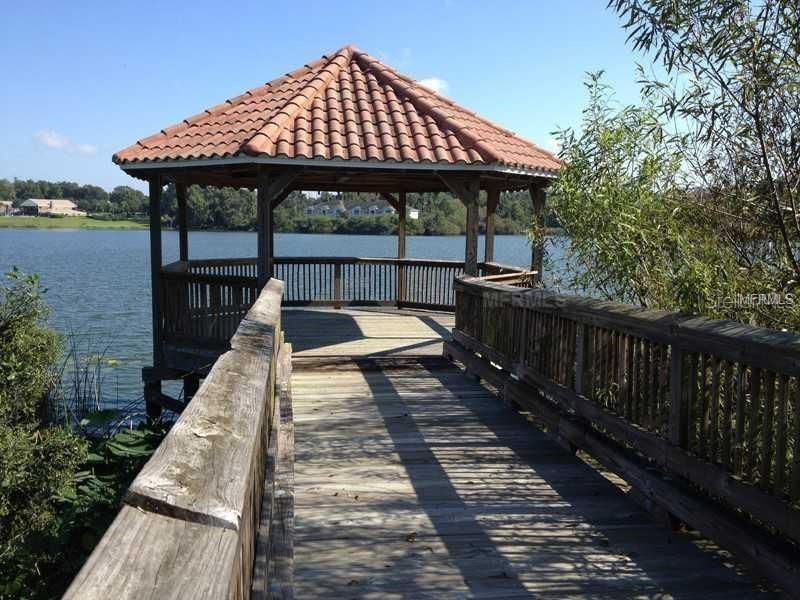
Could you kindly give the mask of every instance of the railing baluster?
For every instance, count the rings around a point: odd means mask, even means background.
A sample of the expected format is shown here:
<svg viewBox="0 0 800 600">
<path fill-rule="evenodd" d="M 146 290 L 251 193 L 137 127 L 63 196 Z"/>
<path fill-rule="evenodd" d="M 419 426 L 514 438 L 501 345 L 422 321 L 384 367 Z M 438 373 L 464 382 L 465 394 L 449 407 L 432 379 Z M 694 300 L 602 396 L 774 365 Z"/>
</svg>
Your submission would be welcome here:
<svg viewBox="0 0 800 600">
<path fill-rule="evenodd" d="M 761 453 L 760 478 L 762 487 L 769 488 L 771 478 L 772 456 L 774 407 L 775 387 L 775 373 L 771 371 L 767 371 L 764 380 L 765 394 L 761 427 L 762 436 L 761 445 Z"/>
<path fill-rule="evenodd" d="M 758 452 L 757 447 L 759 436 L 759 421 L 762 380 L 762 372 L 760 368 L 756 368 L 751 371 L 750 400 L 750 412 L 748 420 L 747 449 L 744 476 L 748 481 L 752 481 L 754 476 L 754 472 L 757 461 Z"/>
</svg>

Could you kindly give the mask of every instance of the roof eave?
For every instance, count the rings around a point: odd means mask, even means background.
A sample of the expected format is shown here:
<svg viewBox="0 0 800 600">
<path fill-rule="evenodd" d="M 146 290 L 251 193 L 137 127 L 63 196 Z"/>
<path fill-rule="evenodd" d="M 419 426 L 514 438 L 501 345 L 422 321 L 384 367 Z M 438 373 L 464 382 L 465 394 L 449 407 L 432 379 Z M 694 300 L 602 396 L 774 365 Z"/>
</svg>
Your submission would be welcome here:
<svg viewBox="0 0 800 600">
<path fill-rule="evenodd" d="M 126 172 L 133 171 L 163 170 L 242 165 L 246 164 L 340 169 L 344 168 L 368 170 L 403 170 L 433 172 L 492 172 L 510 175 L 553 179 L 557 177 L 557 169 L 516 166 L 499 163 L 448 163 L 397 161 L 373 161 L 334 159 L 315 159 L 280 157 L 234 156 L 233 157 L 125 162 L 114 161 Z"/>
</svg>

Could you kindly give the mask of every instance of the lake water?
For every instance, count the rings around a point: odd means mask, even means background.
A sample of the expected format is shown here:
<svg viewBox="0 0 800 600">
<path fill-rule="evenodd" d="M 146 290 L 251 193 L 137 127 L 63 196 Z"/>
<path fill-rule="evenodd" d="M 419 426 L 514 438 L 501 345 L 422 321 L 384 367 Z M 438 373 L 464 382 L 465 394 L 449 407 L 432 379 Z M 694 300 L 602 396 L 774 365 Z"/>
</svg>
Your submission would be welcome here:
<svg viewBox="0 0 800 600">
<path fill-rule="evenodd" d="M 128 400 L 141 396 L 142 388 L 140 373 L 142 367 L 152 363 L 149 266 L 149 233 L 145 231 L 104 231 L 0 229 L 0 269 L 5 272 L 15 265 L 25 272 L 38 273 L 47 292 L 45 298 L 52 309 L 51 321 L 54 327 L 66 334 L 74 335 L 84 350 L 93 353 L 105 352 L 106 362 L 112 361 L 105 370 L 103 389 L 107 397 Z M 276 256 L 365 256 L 376 257 L 396 255 L 396 237 L 316 234 L 275 234 Z M 220 258 L 256 256 L 256 234 L 248 232 L 191 232 L 189 236 L 190 258 Z M 464 260 L 464 236 L 408 236 L 407 253 L 409 257 Z M 530 247 L 525 236 L 497 236 L 495 242 L 495 258 L 497 262 L 523 267 L 530 265 Z M 163 234 L 164 262 L 171 262 L 178 258 L 178 234 L 166 230 Z M 561 254 L 562 250 L 558 244 L 549 253 Z M 482 255 L 483 241 L 479 240 L 479 254 Z"/>
</svg>

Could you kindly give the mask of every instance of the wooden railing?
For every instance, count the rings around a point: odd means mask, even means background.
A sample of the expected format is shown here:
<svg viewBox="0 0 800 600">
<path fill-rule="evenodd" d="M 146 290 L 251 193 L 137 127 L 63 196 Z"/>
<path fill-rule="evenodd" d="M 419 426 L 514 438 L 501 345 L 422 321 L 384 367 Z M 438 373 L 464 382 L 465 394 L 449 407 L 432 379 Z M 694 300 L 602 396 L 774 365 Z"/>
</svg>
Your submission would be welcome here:
<svg viewBox="0 0 800 600">
<path fill-rule="evenodd" d="M 508 399 L 550 416 L 550 427 L 571 444 L 599 452 L 600 448 L 623 447 L 653 467 L 705 493 L 738 515 L 747 515 L 746 524 L 727 520 L 701 506 L 688 511 L 691 501 L 670 496 L 662 482 L 648 478 L 647 469 L 637 469 L 629 459 L 616 452 L 610 460 L 640 483 L 674 514 L 756 562 L 790 589 L 800 590 L 800 563 L 784 560 L 771 541 L 764 542 L 762 534 L 775 534 L 797 552 L 800 530 L 800 336 L 731 323 L 558 294 L 542 290 L 521 290 L 514 276 L 502 283 L 499 278 L 461 278 L 456 281 L 456 324 L 453 341 L 444 351 L 502 387 Z"/>
<path fill-rule="evenodd" d="M 291 458 L 291 401 L 288 383 L 291 347 L 281 342 L 281 282 L 273 279 L 265 288 L 230 340 L 231 350 L 221 356 L 149 462 L 142 469 L 127 492 L 122 509 L 64 596 L 69 599 L 208 598 L 265 598 L 269 587 L 291 587 L 290 536 L 283 520 L 290 518 L 291 502 L 287 502 L 287 457 Z M 280 573 L 281 581 L 267 581 L 269 572 Z"/>
<path fill-rule="evenodd" d="M 240 323 L 259 295 L 256 277 L 232 273 L 247 272 L 246 265 L 229 264 L 195 266 L 193 261 L 188 263 L 174 263 L 162 269 L 161 282 L 163 321 L 162 328 L 165 341 L 171 342 L 225 346 L 236 331 Z"/>
<path fill-rule="evenodd" d="M 464 263 L 456 261 L 413 259 L 344 257 L 285 257 L 275 259 L 275 276 L 287 282 L 286 305 L 291 306 L 326 305 L 343 306 L 387 305 L 442 310 L 453 310 L 455 302 L 452 287 L 453 279 L 464 272 Z"/>
<path fill-rule="evenodd" d="M 452 284 L 455 278 L 463 273 L 464 262 L 439 260 L 343 257 L 279 257 L 274 260 L 275 277 L 285 282 L 283 306 L 358 306 L 381 305 L 451 311 L 456 307 Z M 162 329 L 165 342 L 202 347 L 224 348 L 257 296 L 256 258 L 200 260 L 170 263 L 161 270 Z M 520 270 L 495 263 L 481 263 L 481 275 L 496 275 L 501 278 L 514 277 Z"/>
</svg>

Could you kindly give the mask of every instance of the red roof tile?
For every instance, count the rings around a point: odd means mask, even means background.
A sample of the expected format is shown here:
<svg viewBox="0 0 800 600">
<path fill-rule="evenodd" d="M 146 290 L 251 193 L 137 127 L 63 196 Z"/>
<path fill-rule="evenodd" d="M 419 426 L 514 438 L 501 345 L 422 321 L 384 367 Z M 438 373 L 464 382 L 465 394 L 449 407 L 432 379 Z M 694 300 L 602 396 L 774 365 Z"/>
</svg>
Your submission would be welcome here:
<svg viewBox="0 0 800 600">
<path fill-rule="evenodd" d="M 347 46 L 280 78 L 245 93 L 138 142 L 114 155 L 113 161 L 122 165 L 151 161 L 164 161 L 251 156 L 255 157 L 485 165 L 501 166 L 553 173 L 561 164 L 552 154 L 463 108 L 351 46 Z"/>
</svg>

